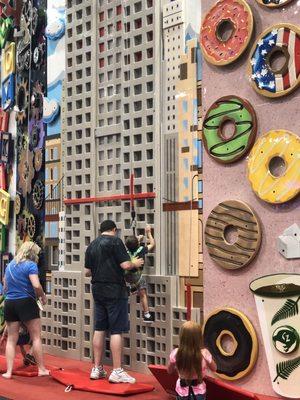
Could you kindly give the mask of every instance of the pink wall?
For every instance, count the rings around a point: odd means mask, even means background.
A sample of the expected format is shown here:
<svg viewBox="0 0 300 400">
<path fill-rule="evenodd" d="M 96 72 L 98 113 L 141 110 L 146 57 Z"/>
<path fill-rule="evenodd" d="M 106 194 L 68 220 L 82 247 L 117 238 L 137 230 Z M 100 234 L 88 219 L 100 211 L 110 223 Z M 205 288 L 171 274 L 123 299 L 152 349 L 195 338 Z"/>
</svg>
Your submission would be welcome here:
<svg viewBox="0 0 300 400">
<path fill-rule="evenodd" d="M 234 307 L 245 313 L 253 323 L 257 333 L 260 345 L 258 361 L 252 373 L 243 379 L 235 383 L 249 390 L 264 394 L 275 395 L 272 389 L 258 321 L 254 299 L 249 289 L 249 282 L 255 278 L 267 274 L 279 272 L 300 272 L 300 260 L 286 260 L 276 251 L 276 238 L 286 228 L 295 222 L 300 222 L 300 197 L 287 204 L 275 206 L 260 201 L 252 191 L 246 176 L 246 157 L 234 164 L 224 166 L 215 162 L 204 152 L 204 221 L 206 221 L 209 213 L 219 202 L 230 199 L 240 200 L 246 202 L 257 212 L 262 224 L 262 245 L 257 257 L 247 268 L 234 271 L 229 271 L 219 268 L 210 258 L 204 245 L 204 284 L 205 290 L 204 301 L 205 314 L 216 308 L 229 306 Z M 288 6 L 275 10 L 267 9 L 258 5 L 255 0 L 247 0 L 253 11 L 255 31 L 247 52 L 235 63 L 226 67 L 217 68 L 204 62 L 203 71 L 203 95 L 204 113 L 217 98 L 227 95 L 237 95 L 249 100 L 256 111 L 258 119 L 258 137 L 269 130 L 283 128 L 300 135 L 300 87 L 289 96 L 274 100 L 259 96 L 249 84 L 246 72 L 249 51 L 258 35 L 268 27 L 276 23 L 287 22 L 300 25 L 300 3 L 295 0 Z M 214 0 L 202 0 L 203 16 L 215 2 Z"/>
</svg>

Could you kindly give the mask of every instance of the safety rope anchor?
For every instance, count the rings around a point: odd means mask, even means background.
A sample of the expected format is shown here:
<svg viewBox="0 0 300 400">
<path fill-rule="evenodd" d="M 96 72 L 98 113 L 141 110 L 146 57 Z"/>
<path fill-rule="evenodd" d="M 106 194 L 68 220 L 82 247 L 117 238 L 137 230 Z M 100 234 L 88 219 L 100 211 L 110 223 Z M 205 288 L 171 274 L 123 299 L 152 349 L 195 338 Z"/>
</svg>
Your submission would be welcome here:
<svg viewBox="0 0 300 400">
<path fill-rule="evenodd" d="M 65 391 L 66 393 L 71 392 L 74 387 L 74 385 L 70 384 L 72 385 L 68 385 L 65 389 Z"/>
</svg>

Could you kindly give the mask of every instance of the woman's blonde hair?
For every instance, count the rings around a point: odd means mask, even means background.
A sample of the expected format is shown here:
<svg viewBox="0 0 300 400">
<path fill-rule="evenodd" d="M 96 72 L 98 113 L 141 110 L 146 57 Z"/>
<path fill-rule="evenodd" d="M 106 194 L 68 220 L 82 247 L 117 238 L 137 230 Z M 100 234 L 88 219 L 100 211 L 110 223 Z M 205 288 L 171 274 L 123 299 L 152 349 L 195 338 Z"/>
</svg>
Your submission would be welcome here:
<svg viewBox="0 0 300 400">
<path fill-rule="evenodd" d="M 14 259 L 15 260 L 17 264 L 27 260 L 34 261 L 32 262 L 38 263 L 39 258 L 39 254 L 41 250 L 41 248 L 35 243 L 31 241 L 27 241 L 22 244 L 16 255 Z"/>
<path fill-rule="evenodd" d="M 202 382 L 202 356 L 201 352 L 202 344 L 202 330 L 200 325 L 196 323 L 191 321 L 186 321 L 182 326 L 180 330 L 179 341 L 179 347 L 176 356 L 176 366 L 179 373 L 181 377 L 190 380 L 196 375 L 199 381 Z"/>
</svg>

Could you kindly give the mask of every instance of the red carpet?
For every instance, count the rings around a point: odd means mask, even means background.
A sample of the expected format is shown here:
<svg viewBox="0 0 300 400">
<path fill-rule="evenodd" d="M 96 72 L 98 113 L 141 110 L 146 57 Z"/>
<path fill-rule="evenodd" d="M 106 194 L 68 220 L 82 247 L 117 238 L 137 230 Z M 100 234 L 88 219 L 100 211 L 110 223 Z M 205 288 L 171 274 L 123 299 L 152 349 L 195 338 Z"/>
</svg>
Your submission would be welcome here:
<svg viewBox="0 0 300 400">
<path fill-rule="evenodd" d="M 121 396 L 110 395 L 73 390 L 71 393 L 65 393 L 65 386 L 57 382 L 52 377 L 23 377 L 17 376 L 9 381 L 0 377 L 0 396 L 13 400 L 75 400 L 107 400 L 127 398 L 134 400 L 170 400 L 175 398 L 170 395 L 168 395 L 152 375 L 144 375 L 136 373 L 132 373 L 139 383 L 153 385 L 155 389 L 151 392 L 136 395 L 120 397 Z M 55 366 L 69 370 L 77 369 L 89 373 L 91 364 L 86 362 L 64 359 L 57 357 L 46 355 L 46 364 Z M 262 396 L 258 396 L 259 400 L 277 400 L 274 397 Z M 230 399 L 212 399 L 215 400 L 232 400 Z"/>
<path fill-rule="evenodd" d="M 125 383 L 119 384 L 115 384 L 109 383 L 108 379 L 94 380 L 90 380 L 89 375 L 84 371 L 78 369 L 74 370 L 66 369 L 68 370 L 60 370 L 52 371 L 51 376 L 56 380 L 61 383 L 67 388 L 72 388 L 72 390 L 79 390 L 99 393 L 108 394 L 113 394 L 121 396 L 124 396 L 149 392 L 150 392 L 154 389 L 153 385 L 144 384 L 137 382 L 134 384 Z"/>
<path fill-rule="evenodd" d="M 51 377 L 25 377 L 15 376 L 11 381 L 6 380 L 0 376 L 0 396 L 13 400 L 73 400 L 119 400 L 123 398 L 129 398 L 133 400 L 169 400 L 173 398 L 168 395 L 154 378 L 150 375 L 144 375 L 137 373 L 130 373 L 136 378 L 139 383 L 154 386 L 154 391 L 135 395 L 120 397 L 120 396 L 86 392 L 74 390 L 70 393 L 65 393 L 65 386 L 57 382 Z M 72 370 L 76 369 L 90 373 L 91 364 L 86 362 L 64 359 L 57 357 L 46 355 L 45 360 L 47 365 L 53 365 L 66 370 Z"/>
</svg>

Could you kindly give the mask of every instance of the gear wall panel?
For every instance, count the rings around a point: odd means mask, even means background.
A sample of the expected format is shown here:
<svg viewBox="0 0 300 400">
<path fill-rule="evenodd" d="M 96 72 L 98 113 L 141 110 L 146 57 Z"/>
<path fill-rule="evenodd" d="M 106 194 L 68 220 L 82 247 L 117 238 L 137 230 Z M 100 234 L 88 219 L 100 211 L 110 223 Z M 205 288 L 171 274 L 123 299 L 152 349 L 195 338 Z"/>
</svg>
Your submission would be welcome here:
<svg viewBox="0 0 300 400">
<path fill-rule="evenodd" d="M 27 0 L 22 6 L 20 22 L 20 34 L 17 39 L 16 50 L 16 98 L 17 144 L 17 187 L 19 210 L 16 223 L 17 235 L 17 247 L 25 240 L 35 240 L 43 249 L 44 239 L 44 227 L 45 211 L 44 202 L 45 194 L 44 153 L 46 129 L 42 119 L 43 115 L 43 97 L 46 93 L 46 40 L 45 36 L 46 10 L 46 0 Z M 44 268 L 42 257 L 39 265 Z"/>
</svg>

